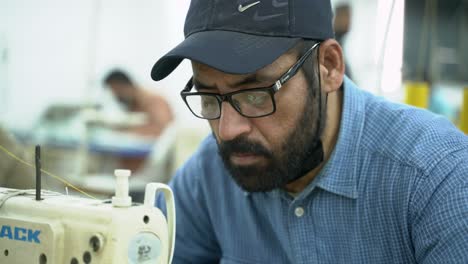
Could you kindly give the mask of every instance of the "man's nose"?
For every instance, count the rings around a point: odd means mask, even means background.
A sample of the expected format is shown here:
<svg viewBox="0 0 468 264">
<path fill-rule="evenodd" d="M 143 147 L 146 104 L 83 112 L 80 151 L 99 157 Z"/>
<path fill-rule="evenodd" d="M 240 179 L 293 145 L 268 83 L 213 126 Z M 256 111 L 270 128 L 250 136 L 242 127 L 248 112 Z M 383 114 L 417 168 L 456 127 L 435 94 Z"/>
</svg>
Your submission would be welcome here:
<svg viewBox="0 0 468 264">
<path fill-rule="evenodd" d="M 232 105 L 227 102 L 223 102 L 221 105 L 221 115 L 219 119 L 219 124 L 218 131 L 220 139 L 224 141 L 232 140 L 240 135 L 244 134 L 248 134 L 252 129 L 251 123 L 249 118 L 243 116 L 234 109 Z"/>
</svg>

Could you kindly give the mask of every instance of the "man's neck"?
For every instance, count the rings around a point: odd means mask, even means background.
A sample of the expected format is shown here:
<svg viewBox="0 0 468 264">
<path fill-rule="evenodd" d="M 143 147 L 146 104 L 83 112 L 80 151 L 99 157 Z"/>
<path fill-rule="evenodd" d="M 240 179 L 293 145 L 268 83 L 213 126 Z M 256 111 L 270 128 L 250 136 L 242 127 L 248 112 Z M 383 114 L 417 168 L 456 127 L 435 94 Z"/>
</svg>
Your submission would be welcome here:
<svg viewBox="0 0 468 264">
<path fill-rule="evenodd" d="M 286 185 L 285 189 L 289 192 L 294 193 L 298 193 L 305 189 L 308 185 L 315 177 L 321 170 L 326 163 L 327 163 L 336 144 L 338 136 L 340 126 L 342 110 L 343 94 L 343 90 L 341 89 L 328 95 L 326 125 L 323 132 L 322 141 L 324 153 L 324 160 L 319 166 L 312 170 L 303 177 L 302 177 L 297 180 Z"/>
</svg>

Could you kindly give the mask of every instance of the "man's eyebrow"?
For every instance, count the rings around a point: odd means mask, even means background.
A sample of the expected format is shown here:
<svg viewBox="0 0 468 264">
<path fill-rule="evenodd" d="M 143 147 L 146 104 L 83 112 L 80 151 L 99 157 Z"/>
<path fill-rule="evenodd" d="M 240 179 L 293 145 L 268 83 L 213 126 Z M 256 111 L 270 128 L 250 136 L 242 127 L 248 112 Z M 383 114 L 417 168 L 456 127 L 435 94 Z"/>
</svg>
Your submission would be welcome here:
<svg viewBox="0 0 468 264">
<path fill-rule="evenodd" d="M 243 79 L 239 81 L 233 83 L 229 85 L 230 87 L 235 88 L 233 87 L 238 87 L 244 85 L 254 83 L 256 83 L 261 82 L 258 79 L 257 75 L 253 74 L 255 75 L 250 75 Z"/>
<path fill-rule="evenodd" d="M 271 77 L 267 76 L 259 76 L 256 74 L 252 74 L 241 80 L 228 84 L 228 87 L 231 88 L 239 87 L 240 86 L 249 84 L 267 82 L 271 81 L 272 82 L 274 81 Z M 197 91 L 202 89 L 205 90 L 213 90 L 219 88 L 215 85 L 216 86 L 211 86 L 203 83 L 196 79 L 193 79 L 193 83 Z"/>
<path fill-rule="evenodd" d="M 210 86 L 203 83 L 196 79 L 193 79 L 193 84 L 195 89 L 198 90 L 202 90 L 200 89 L 207 90 L 213 90 L 217 88 L 216 86 Z"/>
</svg>

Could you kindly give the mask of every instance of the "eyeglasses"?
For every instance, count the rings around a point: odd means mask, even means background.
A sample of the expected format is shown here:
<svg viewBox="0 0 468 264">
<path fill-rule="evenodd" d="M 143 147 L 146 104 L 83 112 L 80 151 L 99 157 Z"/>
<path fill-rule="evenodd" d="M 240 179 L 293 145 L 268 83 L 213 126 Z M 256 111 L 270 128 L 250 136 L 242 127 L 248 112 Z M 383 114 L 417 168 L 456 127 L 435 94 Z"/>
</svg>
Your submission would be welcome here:
<svg viewBox="0 0 468 264">
<path fill-rule="evenodd" d="M 193 87 L 193 76 L 188 82 L 185 87 L 181 92 L 181 96 L 184 101 L 192 113 L 199 118 L 211 120 L 220 118 L 221 113 L 222 103 L 226 101 L 242 116 L 250 118 L 257 118 L 267 116 L 273 114 L 276 110 L 276 106 L 274 94 L 280 90 L 282 86 L 296 74 L 313 51 L 321 43 L 316 43 L 285 73 L 270 87 L 253 88 L 241 90 L 229 93 L 223 94 L 204 92 L 190 92 Z"/>
</svg>

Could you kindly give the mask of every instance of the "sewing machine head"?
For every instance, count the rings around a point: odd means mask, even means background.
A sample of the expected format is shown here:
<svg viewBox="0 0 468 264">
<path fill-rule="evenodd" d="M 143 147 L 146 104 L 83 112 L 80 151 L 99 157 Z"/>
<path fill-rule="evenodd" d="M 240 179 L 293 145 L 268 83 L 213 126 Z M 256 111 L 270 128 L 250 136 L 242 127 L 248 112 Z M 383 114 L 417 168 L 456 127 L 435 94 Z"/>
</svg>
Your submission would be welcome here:
<svg viewBox="0 0 468 264">
<path fill-rule="evenodd" d="M 133 204 L 128 194 L 128 180 L 129 172 L 121 171 L 116 171 L 117 181 L 116 194 L 111 201 L 104 201 L 70 196 L 46 191 L 42 191 L 41 200 L 35 200 L 35 190 L 21 190 L 9 189 L 0 187 L 0 263 L 37 263 L 41 264 L 60 263 L 76 264 L 81 263 L 171 263 L 173 254 L 175 233 L 175 212 L 172 192 L 167 185 L 159 183 L 151 183 L 146 186 L 144 204 Z M 167 219 L 159 209 L 154 207 L 155 195 L 160 192 L 164 193 L 167 211 Z"/>
</svg>

